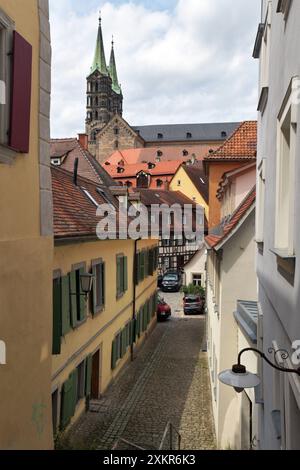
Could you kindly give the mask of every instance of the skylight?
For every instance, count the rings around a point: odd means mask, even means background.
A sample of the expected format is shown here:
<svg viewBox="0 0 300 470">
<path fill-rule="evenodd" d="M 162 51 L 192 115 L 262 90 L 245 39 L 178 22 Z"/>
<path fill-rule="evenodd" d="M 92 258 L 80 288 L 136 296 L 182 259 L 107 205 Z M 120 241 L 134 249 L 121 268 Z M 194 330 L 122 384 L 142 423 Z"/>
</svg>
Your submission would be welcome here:
<svg viewBox="0 0 300 470">
<path fill-rule="evenodd" d="M 99 207 L 99 204 L 89 192 L 89 191 L 84 188 L 81 188 L 83 192 L 93 204 L 97 207 Z"/>
</svg>

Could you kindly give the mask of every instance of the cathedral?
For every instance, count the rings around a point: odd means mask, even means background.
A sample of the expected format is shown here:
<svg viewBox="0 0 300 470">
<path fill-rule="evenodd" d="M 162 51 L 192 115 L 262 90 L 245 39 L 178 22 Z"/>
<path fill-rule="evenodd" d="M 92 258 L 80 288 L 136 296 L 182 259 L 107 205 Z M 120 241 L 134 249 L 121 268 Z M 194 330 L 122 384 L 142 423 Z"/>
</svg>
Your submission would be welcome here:
<svg viewBox="0 0 300 470">
<path fill-rule="evenodd" d="M 118 78 L 113 40 L 112 45 L 109 66 L 106 61 L 102 30 L 101 17 L 99 23 L 94 57 L 91 69 L 87 79 L 86 126 L 86 132 L 85 137 L 89 151 L 100 163 L 104 163 L 115 153 L 122 156 L 121 152 L 130 149 L 134 149 L 140 154 L 139 161 L 167 160 L 174 159 L 175 154 L 177 159 L 191 158 L 196 157 L 201 159 L 210 151 L 217 149 L 233 132 L 239 123 L 178 124 L 174 125 L 164 125 L 130 126 L 123 117 L 123 94 Z"/>
</svg>

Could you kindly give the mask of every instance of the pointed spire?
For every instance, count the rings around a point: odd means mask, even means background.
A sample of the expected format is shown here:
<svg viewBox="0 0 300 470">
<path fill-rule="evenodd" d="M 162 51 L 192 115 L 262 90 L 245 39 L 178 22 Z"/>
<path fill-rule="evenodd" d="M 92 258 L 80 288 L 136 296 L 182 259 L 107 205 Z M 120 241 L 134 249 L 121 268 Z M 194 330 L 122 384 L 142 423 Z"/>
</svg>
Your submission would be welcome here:
<svg viewBox="0 0 300 470">
<path fill-rule="evenodd" d="M 110 60 L 109 70 L 110 76 L 112 80 L 112 88 L 115 93 L 119 94 L 123 93 L 121 91 L 121 88 L 118 82 L 117 70 L 116 65 L 114 50 L 114 39 L 112 35 L 112 46 Z"/>
<path fill-rule="evenodd" d="M 99 13 L 99 24 L 98 31 L 97 40 L 94 58 L 93 63 L 91 69 L 91 73 L 92 73 L 96 70 L 97 70 L 104 75 L 108 75 L 108 73 L 105 56 L 105 55 L 102 32 L 101 19 L 101 10 Z"/>
</svg>

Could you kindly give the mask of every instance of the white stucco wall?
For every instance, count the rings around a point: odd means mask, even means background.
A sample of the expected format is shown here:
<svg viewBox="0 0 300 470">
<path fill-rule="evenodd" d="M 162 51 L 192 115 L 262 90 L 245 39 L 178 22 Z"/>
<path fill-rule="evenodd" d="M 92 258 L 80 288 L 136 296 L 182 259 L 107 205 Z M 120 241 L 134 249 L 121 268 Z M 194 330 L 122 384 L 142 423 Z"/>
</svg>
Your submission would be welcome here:
<svg viewBox="0 0 300 470">
<path fill-rule="evenodd" d="M 193 274 L 201 274 L 202 276 L 202 286 L 205 287 L 206 281 L 206 266 L 207 252 L 205 246 L 203 246 L 195 255 L 190 261 L 184 268 L 185 280 L 185 285 L 190 285 L 193 281 Z"/>
<path fill-rule="evenodd" d="M 296 265 L 294 282 L 290 283 L 278 270 L 277 258 L 271 251 L 274 247 L 276 203 L 276 161 L 277 117 L 292 78 L 300 74 L 300 1 L 292 1 L 291 9 L 286 23 L 282 14 L 276 12 L 277 2 L 273 0 L 272 5 L 269 94 L 266 108 L 263 115 L 259 115 L 258 166 L 262 158 L 266 158 L 266 171 L 264 221 L 264 248 L 263 253 L 257 253 L 257 270 L 259 282 L 259 300 L 263 314 L 262 329 L 264 351 L 266 352 L 275 340 L 279 348 L 290 350 L 293 341 L 300 339 L 300 266 L 299 262 L 300 250 L 300 163 L 299 155 L 300 147 L 300 115 L 298 110 L 298 121 L 296 151 L 296 161 L 294 170 L 295 182 L 295 192 L 294 230 Z M 269 366 L 264 365 L 263 372 L 264 394 L 264 406 L 261 410 L 260 446 L 264 449 L 295 448 L 300 449 L 300 395 L 295 385 L 293 391 L 294 397 L 290 395 L 290 384 L 280 384 L 280 379 L 274 378 L 274 372 Z M 278 441 L 273 422 L 271 412 L 280 407 L 282 422 L 282 439 Z M 281 400 L 275 400 L 272 396 L 273 387 L 280 387 L 282 395 Z M 289 380 L 295 382 L 295 376 Z M 298 383 L 300 392 L 300 381 L 296 379 Z M 293 415 L 293 419 L 288 418 Z"/>
</svg>

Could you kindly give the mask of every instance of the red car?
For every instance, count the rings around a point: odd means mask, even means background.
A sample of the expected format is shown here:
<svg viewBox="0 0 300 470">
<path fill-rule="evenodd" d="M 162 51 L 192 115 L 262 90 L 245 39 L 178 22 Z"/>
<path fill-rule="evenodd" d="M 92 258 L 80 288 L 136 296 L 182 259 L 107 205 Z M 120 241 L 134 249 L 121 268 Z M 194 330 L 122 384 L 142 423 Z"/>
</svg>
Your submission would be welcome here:
<svg viewBox="0 0 300 470">
<path fill-rule="evenodd" d="M 171 308 L 163 299 L 159 297 L 158 299 L 157 310 L 157 317 L 158 321 L 163 321 L 168 319 L 171 315 Z"/>
</svg>

